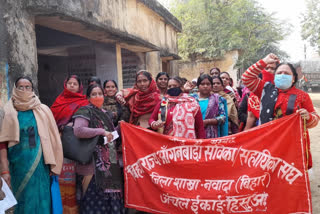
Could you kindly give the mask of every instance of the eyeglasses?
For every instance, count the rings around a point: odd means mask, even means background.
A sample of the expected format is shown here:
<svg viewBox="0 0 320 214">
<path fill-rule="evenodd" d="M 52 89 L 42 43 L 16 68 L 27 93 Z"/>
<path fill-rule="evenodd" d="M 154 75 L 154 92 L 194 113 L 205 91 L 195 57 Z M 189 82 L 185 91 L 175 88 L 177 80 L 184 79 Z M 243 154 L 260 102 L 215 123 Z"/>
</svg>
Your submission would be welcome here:
<svg viewBox="0 0 320 214">
<path fill-rule="evenodd" d="M 32 90 L 32 87 L 30 86 L 18 86 L 18 88 L 17 86 L 18 90 L 25 91 L 23 90 L 30 91 Z"/>
</svg>

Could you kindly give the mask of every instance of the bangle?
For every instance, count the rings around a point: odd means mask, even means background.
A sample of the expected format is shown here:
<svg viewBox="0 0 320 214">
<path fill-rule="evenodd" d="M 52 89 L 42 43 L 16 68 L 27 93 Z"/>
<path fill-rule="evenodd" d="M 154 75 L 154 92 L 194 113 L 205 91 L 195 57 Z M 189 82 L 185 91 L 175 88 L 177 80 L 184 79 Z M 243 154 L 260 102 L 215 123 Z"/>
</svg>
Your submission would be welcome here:
<svg viewBox="0 0 320 214">
<path fill-rule="evenodd" d="M 2 170 L 1 175 L 7 174 L 10 174 L 10 172 L 8 171 L 3 171 Z"/>
</svg>

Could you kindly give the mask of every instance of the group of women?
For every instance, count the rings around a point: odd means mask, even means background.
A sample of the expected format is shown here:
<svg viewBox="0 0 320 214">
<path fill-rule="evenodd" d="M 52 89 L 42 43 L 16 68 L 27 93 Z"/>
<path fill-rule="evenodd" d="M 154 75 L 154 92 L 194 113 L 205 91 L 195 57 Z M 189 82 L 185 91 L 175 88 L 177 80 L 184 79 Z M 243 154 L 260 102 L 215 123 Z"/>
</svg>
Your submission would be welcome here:
<svg viewBox="0 0 320 214">
<path fill-rule="evenodd" d="M 57 98 L 50 109 L 42 104 L 34 92 L 31 79 L 27 77 L 20 77 L 15 83 L 11 98 L 4 108 L 5 115 L 0 133 L 0 155 L 1 176 L 11 186 L 19 204 L 15 208 L 15 213 L 50 213 L 51 208 L 50 183 L 50 175 L 60 174 L 59 180 L 64 213 L 124 213 L 121 143 L 120 140 L 113 140 L 112 132 L 117 131 L 120 135 L 119 121 L 124 121 L 168 135 L 193 139 L 199 139 L 223 137 L 241 131 L 238 116 L 238 110 L 246 93 L 241 96 L 232 87 L 229 74 L 215 68 L 210 70 L 209 74 L 201 74 L 194 86 L 180 77 L 169 77 L 167 73 L 162 72 L 158 74 L 154 80 L 149 72 L 142 70 L 136 73 L 136 82 L 133 88 L 118 90 L 117 83 L 113 80 L 107 80 L 101 85 L 100 79 L 94 77 L 89 82 L 87 92 L 83 96 L 83 87 L 79 78 L 75 75 L 69 76 L 64 83 L 64 90 Z M 265 58 L 249 68 L 243 75 L 243 83 L 247 86 L 247 90 L 261 98 L 261 110 L 260 118 L 261 124 L 297 111 L 306 120 L 308 128 L 316 126 L 319 120 L 308 94 L 293 87 L 298 75 L 291 64 L 280 64 L 275 68 L 275 85 L 258 78 L 259 73 L 269 64 L 280 61 L 277 56 L 270 54 Z M 74 135 L 79 138 L 91 138 L 97 136 L 103 136 L 107 138 L 107 144 L 97 144 L 94 151 L 92 161 L 87 164 L 82 164 L 63 157 L 60 135 L 65 126 L 73 126 Z M 292 94 L 295 95 L 292 110 L 287 112 L 288 104 L 292 102 Z M 127 213 L 137 213 L 137 211 L 131 210 Z"/>
<path fill-rule="evenodd" d="M 86 95 L 83 95 L 83 87 L 80 80 L 77 76 L 73 75 L 67 78 L 64 84 L 64 90 L 52 105 L 51 109 L 60 130 L 65 126 L 73 126 L 74 130 L 74 135 L 79 138 L 92 138 L 96 136 L 105 136 L 109 143 L 106 145 L 97 145 L 94 152 L 92 161 L 87 164 L 81 164 L 69 159 L 65 158 L 61 174 L 59 179 L 64 213 L 89 213 L 89 211 L 95 213 L 123 213 L 124 209 L 122 195 L 122 177 L 121 173 L 119 143 L 116 141 L 112 141 L 113 137 L 112 132 L 118 130 L 118 121 L 122 120 L 128 121 L 130 115 L 127 107 L 119 104 L 115 99 L 115 95 L 118 91 L 116 81 L 110 80 L 106 80 L 102 87 L 99 79 L 95 77 L 90 78 Z"/>
</svg>

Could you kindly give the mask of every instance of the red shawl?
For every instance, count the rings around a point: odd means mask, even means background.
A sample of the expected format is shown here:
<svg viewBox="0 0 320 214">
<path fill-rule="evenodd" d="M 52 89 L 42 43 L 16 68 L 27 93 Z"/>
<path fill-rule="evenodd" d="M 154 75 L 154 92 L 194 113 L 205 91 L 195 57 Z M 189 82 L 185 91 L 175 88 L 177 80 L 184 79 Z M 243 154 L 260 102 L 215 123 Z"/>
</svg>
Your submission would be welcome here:
<svg viewBox="0 0 320 214">
<path fill-rule="evenodd" d="M 78 93 L 74 93 L 69 91 L 66 86 L 67 80 L 65 80 L 64 85 L 64 90 L 57 98 L 51 107 L 51 110 L 58 126 L 59 127 L 68 123 L 73 115 L 81 106 L 85 106 L 89 104 L 88 100 L 87 100 L 85 95 L 81 94 L 83 93 L 83 87 L 81 83 Z"/>
<path fill-rule="evenodd" d="M 309 95 L 305 92 L 296 88 L 295 86 L 294 86 L 289 89 L 290 90 L 284 91 L 280 89 L 278 91 L 279 93 L 278 98 L 275 105 L 274 112 L 276 115 L 276 111 L 277 109 L 281 109 L 282 114 L 286 116 L 286 112 L 289 100 L 290 95 L 293 94 L 297 95 L 294 106 L 294 108 L 293 112 L 295 112 L 299 109 L 302 108 L 306 109 L 309 113 L 315 112 L 315 110 L 313 106 L 313 104 Z"/>
<path fill-rule="evenodd" d="M 138 90 L 136 85 L 131 89 L 125 89 L 124 97 L 126 101 L 129 106 L 131 113 L 129 123 L 135 124 L 140 116 L 148 113 L 152 113 L 156 105 L 159 103 L 160 99 L 160 92 L 156 85 L 156 81 L 152 80 L 149 87 L 147 91 L 143 92 L 139 90 Z"/>
</svg>

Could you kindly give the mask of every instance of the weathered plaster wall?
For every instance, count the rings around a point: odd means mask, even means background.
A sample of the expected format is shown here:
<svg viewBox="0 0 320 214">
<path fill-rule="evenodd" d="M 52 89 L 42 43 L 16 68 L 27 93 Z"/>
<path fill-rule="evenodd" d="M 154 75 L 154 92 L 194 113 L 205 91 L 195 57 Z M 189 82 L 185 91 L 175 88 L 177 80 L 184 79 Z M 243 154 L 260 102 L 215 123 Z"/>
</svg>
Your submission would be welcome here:
<svg viewBox="0 0 320 214">
<path fill-rule="evenodd" d="M 7 83 L 6 78 L 6 74 L 8 71 L 8 65 L 7 42 L 7 33 L 5 20 L 3 16 L 1 14 L 4 14 L 4 7 L 0 7 L 0 96 L 1 101 L 0 106 L 2 103 L 2 105 L 7 101 L 8 97 Z"/>
<path fill-rule="evenodd" d="M 176 39 L 177 31 L 182 30 L 166 22 L 166 17 L 162 17 L 157 13 L 138 0 L 89 0 L 91 1 L 83 0 L 72 1 L 68 0 L 26 0 L 26 5 L 29 11 L 38 15 L 36 19 L 39 24 L 59 30 L 77 34 L 88 38 L 90 31 L 104 31 L 110 34 L 95 34 L 95 40 L 120 42 L 123 48 L 131 49 L 127 46 L 137 46 L 139 42 L 140 45 L 155 49 L 166 51 L 170 53 L 177 54 L 177 43 Z M 75 21 L 81 23 L 82 27 L 73 25 L 73 28 L 66 28 L 67 24 Z M 56 23 L 60 20 L 61 23 Z M 180 23 L 176 20 L 179 26 Z M 149 1 L 155 2 L 154 0 Z"/>
<path fill-rule="evenodd" d="M 24 75 L 30 76 L 33 80 L 35 86 L 37 86 L 37 52 L 35 34 L 34 27 L 35 29 L 34 21 L 34 17 L 27 12 L 23 9 L 23 5 L 21 0 L 1 0 L 0 2 L 2 10 L 0 15 L 4 20 L 6 28 L 7 40 L 5 44 L 6 46 L 6 52 L 5 54 L 8 62 L 9 68 L 8 74 L 9 82 L 10 89 L 11 91 L 14 82 L 17 77 Z"/>
<path fill-rule="evenodd" d="M 43 26 L 76 35 L 103 43 L 112 43 L 117 46 L 117 51 L 112 51 L 112 57 L 119 55 L 121 48 L 135 52 L 140 56 L 144 56 L 144 63 L 139 63 L 137 69 L 145 69 L 147 62 L 150 70 L 155 74 L 161 70 L 161 61 L 159 55 L 150 54 L 147 61 L 145 52 L 154 51 L 160 51 L 171 56 L 176 56 L 177 52 L 176 36 L 178 31 L 181 31 L 181 23 L 172 16 L 165 14 L 169 12 L 155 4 L 156 0 L 142 1 L 144 0 L 70 0 L 0 0 L 1 7 L 0 14 L 0 26 L 5 35 L 5 43 L 5 47 L 1 49 L 4 56 L 0 56 L 1 69 L 0 74 L 0 87 L 2 95 L 7 93 L 7 87 L 11 89 L 16 78 L 22 75 L 28 75 L 33 79 L 36 91 L 37 93 L 38 68 L 35 23 Z M 116 62 L 112 64 L 112 70 L 117 67 L 117 71 L 121 71 L 120 67 L 121 57 L 116 57 Z M 116 71 L 111 73 L 110 78 L 118 79 L 121 83 L 121 75 L 116 75 Z M 44 54 L 48 49 L 44 48 L 38 52 Z M 6 76 L 6 67 L 10 68 Z M 6 78 L 8 78 L 8 87 L 6 85 Z M 98 61 L 103 62 L 103 57 Z M 101 73 L 103 69 L 97 70 Z M 46 80 L 42 84 L 46 85 Z M 103 51 L 98 48 L 97 51 Z M 0 97 L 3 99 L 4 95 Z"/>
<path fill-rule="evenodd" d="M 179 66 L 178 61 L 170 61 L 170 69 L 169 76 L 172 77 L 181 75 L 179 73 Z"/>
<path fill-rule="evenodd" d="M 206 61 L 188 62 L 177 62 L 177 66 L 175 66 L 178 71 L 180 76 L 183 77 L 188 78 L 186 79 L 191 80 L 199 77 L 199 73 L 202 68 L 208 75 L 210 69 L 214 67 L 216 67 L 220 68 L 221 72 L 225 71 L 230 73 L 230 74 L 233 79 L 233 80 L 237 80 L 237 72 L 234 68 L 238 59 L 238 51 L 231 51 L 226 54 L 223 59 L 219 60 Z"/>
<path fill-rule="evenodd" d="M 150 72 L 152 75 L 154 79 L 158 73 L 162 71 L 162 62 L 160 57 L 160 53 L 159 51 L 156 51 L 152 52 L 148 52 L 146 55 L 146 70 Z"/>
<path fill-rule="evenodd" d="M 8 92 L 7 79 L 6 79 L 8 68 L 8 64 L 7 64 L 5 59 L 0 59 L 0 106 L 4 106 L 3 105 L 8 99 Z"/>
</svg>

